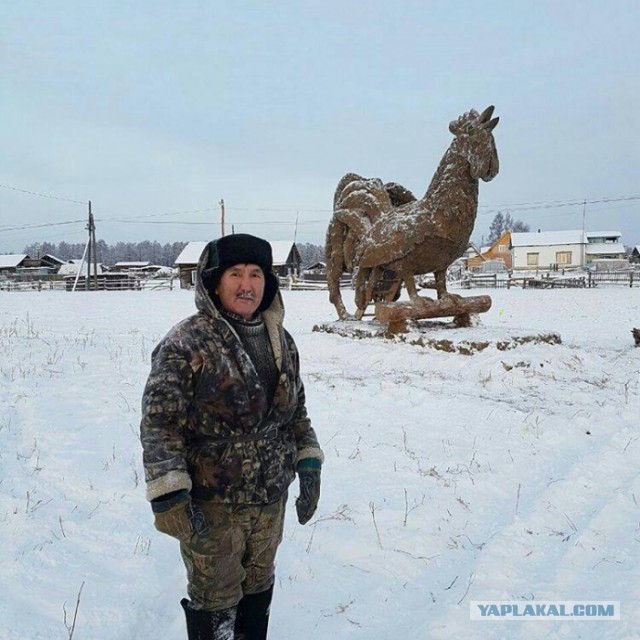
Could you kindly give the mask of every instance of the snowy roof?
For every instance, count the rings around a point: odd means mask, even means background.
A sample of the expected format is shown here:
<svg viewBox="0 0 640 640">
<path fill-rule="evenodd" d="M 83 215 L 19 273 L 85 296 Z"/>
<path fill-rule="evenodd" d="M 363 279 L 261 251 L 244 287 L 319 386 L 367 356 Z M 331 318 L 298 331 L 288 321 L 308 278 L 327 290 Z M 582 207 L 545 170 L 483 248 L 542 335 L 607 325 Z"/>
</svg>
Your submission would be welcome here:
<svg viewBox="0 0 640 640">
<path fill-rule="evenodd" d="M 151 264 L 149 261 L 123 261 L 115 263 L 114 267 L 123 267 L 140 268 L 148 266 Z"/>
<path fill-rule="evenodd" d="M 286 263 L 290 253 L 294 245 L 293 241 L 270 241 L 271 247 L 272 247 L 273 261 L 274 266 L 284 265 Z"/>
<path fill-rule="evenodd" d="M 604 254 L 625 254 L 625 246 L 621 243 L 595 243 L 591 244 L 587 244 L 585 250 L 586 254 L 597 254 L 595 255 Z"/>
<path fill-rule="evenodd" d="M 620 238 L 623 234 L 619 231 L 586 231 L 587 238 L 593 238 L 593 237 L 597 238 L 601 237 L 616 238 Z"/>
<path fill-rule="evenodd" d="M 208 241 L 192 241 L 187 244 L 175 261 L 174 265 L 188 264 L 192 264 L 194 265 L 198 263 L 204 249 L 208 243 Z"/>
<path fill-rule="evenodd" d="M 521 233 L 511 233 L 511 243 L 513 247 L 536 246 L 561 245 L 576 244 L 585 244 L 582 230 L 567 230 L 565 231 L 531 232 Z"/>
<path fill-rule="evenodd" d="M 5 254 L 0 256 L 0 268 L 6 268 L 17 267 L 24 259 L 30 257 L 26 254 Z"/>
<path fill-rule="evenodd" d="M 72 260 L 62 265 L 58 271 L 58 275 L 64 276 L 75 275 L 78 273 L 82 260 Z M 100 274 L 104 272 L 102 264 L 98 262 L 97 267 L 97 273 Z M 82 267 L 81 275 L 87 275 L 87 267 L 86 262 Z M 93 276 L 93 262 L 91 268 L 91 273 Z"/>
<path fill-rule="evenodd" d="M 204 249 L 209 241 L 194 241 L 188 243 L 175 261 L 175 265 L 186 264 L 197 264 Z M 292 241 L 270 241 L 273 255 L 273 262 L 275 266 L 281 265 L 285 264 L 294 244 Z"/>
<path fill-rule="evenodd" d="M 63 260 L 51 254 L 46 254 L 40 259 L 44 259 L 47 258 L 54 262 L 56 262 L 60 264 L 64 264 L 66 260 Z"/>
</svg>

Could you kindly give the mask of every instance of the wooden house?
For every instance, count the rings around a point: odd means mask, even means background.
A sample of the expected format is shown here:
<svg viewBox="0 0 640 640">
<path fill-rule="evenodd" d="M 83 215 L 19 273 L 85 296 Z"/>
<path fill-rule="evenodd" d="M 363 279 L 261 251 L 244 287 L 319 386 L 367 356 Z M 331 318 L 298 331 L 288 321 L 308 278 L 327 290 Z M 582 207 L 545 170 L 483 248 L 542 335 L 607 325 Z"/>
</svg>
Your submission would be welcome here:
<svg viewBox="0 0 640 640">
<path fill-rule="evenodd" d="M 298 249 L 295 243 L 291 241 L 270 241 L 273 255 L 273 269 L 276 274 L 281 277 L 286 277 L 290 276 L 297 277 L 301 274 L 301 257 Z"/>
<path fill-rule="evenodd" d="M 208 243 L 208 241 L 194 241 L 188 243 L 181 252 L 175 261 L 174 265 L 178 268 L 180 283 L 180 287 L 184 289 L 188 289 L 193 287 L 195 283 L 195 274 L 198 263 L 203 251 Z"/>
<path fill-rule="evenodd" d="M 65 264 L 65 261 L 57 257 L 50 254 L 46 254 L 40 257 L 41 267 L 47 269 L 49 273 L 57 273 L 62 265 Z"/>
<path fill-rule="evenodd" d="M 148 261 L 122 261 L 114 264 L 114 266 L 109 270 L 119 272 L 125 272 L 129 271 L 133 272 L 140 271 L 146 267 L 150 266 L 152 264 Z"/>
<path fill-rule="evenodd" d="M 479 253 L 474 252 L 474 255 L 470 255 L 467 261 L 467 267 L 470 269 L 478 269 L 482 267 L 483 263 L 494 261 L 503 261 L 506 270 L 511 270 L 512 266 L 511 251 L 511 232 L 507 231 L 489 247 L 485 249 L 481 249 Z"/>
<path fill-rule="evenodd" d="M 40 266 L 40 262 L 39 259 L 34 259 L 26 254 L 4 254 L 0 256 L 0 274 L 15 274 L 22 269 L 35 268 Z"/>
<path fill-rule="evenodd" d="M 640 245 L 636 245 L 633 249 L 630 258 L 630 262 L 636 264 L 640 264 Z"/>
<path fill-rule="evenodd" d="M 276 274 L 282 277 L 286 277 L 290 275 L 298 276 L 301 269 L 301 256 L 294 242 L 288 241 L 270 241 L 273 255 L 273 269 Z M 179 269 L 180 284 L 181 288 L 192 288 L 195 283 L 195 274 L 198 263 L 208 241 L 194 241 L 188 243 L 175 261 L 175 266 Z"/>
<path fill-rule="evenodd" d="M 67 276 L 71 276 L 75 277 L 80 269 L 81 269 L 80 277 L 87 274 L 88 270 L 86 261 L 84 262 L 80 259 L 72 259 L 63 264 L 58 270 L 58 275 L 63 277 Z M 97 274 L 100 275 L 106 271 L 102 264 L 98 262 L 97 267 Z M 94 274 L 94 266 L 92 262 L 90 272 L 93 277 Z"/>
</svg>

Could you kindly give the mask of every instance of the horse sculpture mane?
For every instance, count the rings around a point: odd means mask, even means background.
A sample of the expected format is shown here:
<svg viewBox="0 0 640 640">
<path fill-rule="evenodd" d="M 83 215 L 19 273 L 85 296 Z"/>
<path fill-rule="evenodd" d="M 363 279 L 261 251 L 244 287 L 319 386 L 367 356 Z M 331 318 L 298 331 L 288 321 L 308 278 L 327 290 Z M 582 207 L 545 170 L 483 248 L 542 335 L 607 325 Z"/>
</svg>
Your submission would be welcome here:
<svg viewBox="0 0 640 640">
<path fill-rule="evenodd" d="M 413 276 L 434 272 L 438 299 L 447 296 L 445 275 L 447 267 L 466 250 L 476 220 L 478 199 L 478 180 L 490 181 L 497 175 L 499 168 L 498 157 L 492 132 L 500 119 L 492 117 L 494 107 L 490 107 L 480 115 L 473 109 L 449 124 L 449 128 L 455 137 L 444 155 L 423 197 L 418 200 L 406 188 L 394 183 L 383 184 L 379 179 L 367 179 L 352 173 L 347 174 L 339 181 L 334 198 L 334 213 L 327 232 L 327 274 L 331 300 L 341 319 L 349 317 L 340 294 L 339 279 L 344 271 L 355 274 L 357 318 L 361 318 L 372 299 L 377 284 L 385 270 L 397 273 L 396 283 L 386 294 L 387 301 L 395 298 L 403 281 L 412 300 L 418 298 Z"/>
</svg>

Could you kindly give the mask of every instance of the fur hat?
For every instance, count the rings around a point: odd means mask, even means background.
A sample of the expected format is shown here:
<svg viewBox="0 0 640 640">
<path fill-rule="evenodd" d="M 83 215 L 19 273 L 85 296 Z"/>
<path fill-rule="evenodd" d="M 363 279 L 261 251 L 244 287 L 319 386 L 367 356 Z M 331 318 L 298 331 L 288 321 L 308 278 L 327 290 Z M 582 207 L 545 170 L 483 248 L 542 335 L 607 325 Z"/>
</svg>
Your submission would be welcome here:
<svg viewBox="0 0 640 640">
<path fill-rule="evenodd" d="M 279 284 L 277 276 L 272 271 L 273 262 L 271 245 L 266 240 L 247 234 L 233 234 L 211 241 L 208 245 L 208 261 L 202 272 L 203 283 L 214 300 L 218 300 L 215 290 L 221 277 L 225 270 L 237 264 L 257 264 L 262 270 L 265 277 L 265 286 L 263 298 L 258 308 L 260 312 L 269 308 L 277 292 Z"/>
</svg>

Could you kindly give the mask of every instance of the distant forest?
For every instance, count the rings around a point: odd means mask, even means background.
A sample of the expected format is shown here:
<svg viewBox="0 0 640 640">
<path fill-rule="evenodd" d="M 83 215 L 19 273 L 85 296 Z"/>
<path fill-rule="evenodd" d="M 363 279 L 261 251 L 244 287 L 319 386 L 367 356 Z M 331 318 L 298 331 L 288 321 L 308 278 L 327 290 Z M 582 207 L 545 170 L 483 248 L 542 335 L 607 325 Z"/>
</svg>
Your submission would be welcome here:
<svg viewBox="0 0 640 640">
<path fill-rule="evenodd" d="M 96 243 L 97 253 L 97 261 L 107 266 L 111 266 L 118 262 L 129 261 L 147 261 L 153 264 L 173 267 L 176 259 L 188 242 L 177 242 L 162 244 L 158 242 L 146 241 L 135 243 L 129 243 L 121 242 L 111 245 L 99 239 Z M 63 241 L 56 244 L 49 242 L 30 244 L 24 248 L 24 253 L 34 258 L 49 254 L 65 261 L 82 258 L 86 243 L 68 243 Z M 296 243 L 300 253 L 303 268 L 319 261 L 324 261 L 324 247 L 308 243 Z"/>
</svg>

